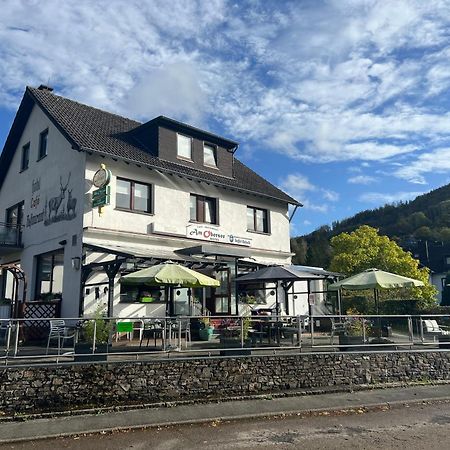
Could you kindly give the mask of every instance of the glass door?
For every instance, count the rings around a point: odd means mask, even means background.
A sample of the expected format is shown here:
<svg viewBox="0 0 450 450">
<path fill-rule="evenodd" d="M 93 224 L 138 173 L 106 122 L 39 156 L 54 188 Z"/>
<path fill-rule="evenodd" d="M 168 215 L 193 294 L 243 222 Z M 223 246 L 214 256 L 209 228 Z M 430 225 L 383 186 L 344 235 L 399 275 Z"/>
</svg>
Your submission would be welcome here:
<svg viewBox="0 0 450 450">
<path fill-rule="evenodd" d="M 218 269 L 216 279 L 221 282 L 220 286 L 214 289 L 214 296 L 213 294 L 214 301 L 213 305 L 214 309 L 213 313 L 217 315 L 231 315 L 231 293 L 230 272 L 230 268 L 224 268 L 222 269 Z"/>
</svg>

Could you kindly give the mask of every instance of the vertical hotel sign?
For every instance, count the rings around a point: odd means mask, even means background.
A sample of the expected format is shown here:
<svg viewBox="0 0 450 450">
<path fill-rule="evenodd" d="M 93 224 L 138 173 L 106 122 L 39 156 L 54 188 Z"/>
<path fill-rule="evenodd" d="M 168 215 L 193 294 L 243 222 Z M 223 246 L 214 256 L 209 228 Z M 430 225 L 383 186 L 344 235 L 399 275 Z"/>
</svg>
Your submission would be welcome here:
<svg viewBox="0 0 450 450">
<path fill-rule="evenodd" d="M 111 171 L 106 168 L 105 164 L 101 164 L 101 168 L 95 172 L 93 178 L 93 182 L 94 186 L 99 189 L 94 190 L 92 194 L 92 208 L 98 207 L 98 212 L 101 217 L 103 211 L 103 207 L 110 204 L 110 188 L 109 184 L 111 180 Z"/>
</svg>

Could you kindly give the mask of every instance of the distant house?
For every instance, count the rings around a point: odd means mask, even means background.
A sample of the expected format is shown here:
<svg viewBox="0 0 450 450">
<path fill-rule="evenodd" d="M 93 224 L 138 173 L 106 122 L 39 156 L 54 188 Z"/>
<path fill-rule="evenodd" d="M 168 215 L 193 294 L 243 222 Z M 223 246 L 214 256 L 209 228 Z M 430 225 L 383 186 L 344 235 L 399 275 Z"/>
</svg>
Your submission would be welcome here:
<svg viewBox="0 0 450 450">
<path fill-rule="evenodd" d="M 65 317 L 75 317 L 92 312 L 100 304 L 107 304 L 110 316 L 166 314 L 163 293 L 149 289 L 128 289 L 118 283 L 121 274 L 170 259 L 215 277 L 221 281 L 221 288 L 192 291 L 178 289 L 171 313 L 185 314 L 191 310 L 193 302 L 214 314 L 234 314 L 239 311 L 235 280 L 238 274 L 262 265 L 291 263 L 289 205 L 300 206 L 297 201 L 257 174 L 236 158 L 237 142 L 163 116 L 141 123 L 55 95 L 49 87 L 26 89 L 0 159 L 0 237 L 0 264 L 14 263 L 22 269 L 27 279 L 27 292 L 20 291 L 27 301 L 60 299 L 60 314 Z M 0 299 L 13 296 L 6 271 L 0 278 Z"/>
<path fill-rule="evenodd" d="M 445 281 L 446 275 L 450 270 L 450 244 L 445 244 L 441 242 L 418 241 L 412 245 L 408 246 L 408 250 L 412 253 L 413 257 L 419 260 L 422 265 L 430 269 L 430 281 L 438 289 L 438 299 L 440 303 L 442 299 L 442 292 Z"/>
</svg>

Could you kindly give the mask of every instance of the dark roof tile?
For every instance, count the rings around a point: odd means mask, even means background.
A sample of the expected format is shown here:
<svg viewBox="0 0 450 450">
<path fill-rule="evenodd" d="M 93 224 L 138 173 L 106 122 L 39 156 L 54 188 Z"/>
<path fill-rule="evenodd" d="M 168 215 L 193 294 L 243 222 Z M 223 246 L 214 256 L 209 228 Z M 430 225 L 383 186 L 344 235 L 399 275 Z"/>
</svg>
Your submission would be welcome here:
<svg viewBox="0 0 450 450">
<path fill-rule="evenodd" d="M 142 125 L 142 123 L 94 108 L 54 94 L 48 91 L 28 87 L 25 95 L 29 94 L 38 103 L 53 122 L 68 139 L 74 147 L 80 150 L 89 151 L 145 165 L 157 169 L 226 187 L 255 194 L 293 204 L 299 204 L 296 200 L 286 194 L 250 169 L 235 158 L 233 178 L 218 175 L 160 159 L 149 153 L 141 143 L 134 139 L 129 132 Z"/>
</svg>

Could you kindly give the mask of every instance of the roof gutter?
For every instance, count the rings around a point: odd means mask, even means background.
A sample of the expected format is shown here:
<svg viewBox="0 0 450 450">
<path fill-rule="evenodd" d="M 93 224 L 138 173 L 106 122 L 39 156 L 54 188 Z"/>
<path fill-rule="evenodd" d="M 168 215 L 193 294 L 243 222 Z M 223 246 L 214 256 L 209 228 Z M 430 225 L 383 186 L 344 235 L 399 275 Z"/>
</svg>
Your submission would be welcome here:
<svg viewBox="0 0 450 450">
<path fill-rule="evenodd" d="M 298 208 L 299 207 L 303 207 L 303 205 L 301 204 L 296 204 L 298 205 L 294 205 L 294 208 L 289 218 L 289 223 L 291 223 L 296 212 Z"/>
</svg>

